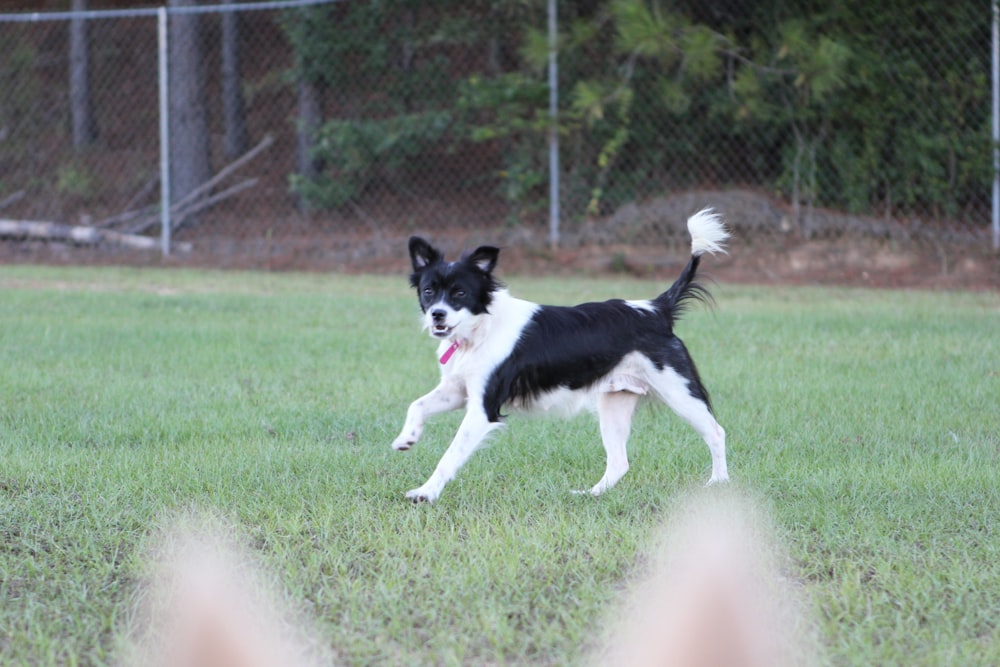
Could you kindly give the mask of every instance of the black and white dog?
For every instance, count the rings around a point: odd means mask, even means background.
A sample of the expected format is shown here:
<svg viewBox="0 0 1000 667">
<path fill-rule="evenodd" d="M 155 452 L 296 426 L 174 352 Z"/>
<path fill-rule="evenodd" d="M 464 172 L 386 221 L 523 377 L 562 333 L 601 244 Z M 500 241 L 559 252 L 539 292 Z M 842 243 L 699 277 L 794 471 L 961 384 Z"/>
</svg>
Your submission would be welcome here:
<svg viewBox="0 0 1000 667">
<path fill-rule="evenodd" d="M 673 331 L 674 322 L 692 300 L 708 299 L 708 292 L 694 281 L 701 254 L 720 252 L 729 235 L 718 216 L 707 208 L 687 220 L 692 239 L 691 258 L 673 286 L 654 299 L 638 301 L 613 300 L 570 307 L 540 305 L 513 297 L 493 275 L 500 249 L 485 245 L 455 262 L 446 262 L 441 253 L 420 237 L 410 238 L 409 247 L 413 270 L 409 280 L 417 292 L 429 335 L 440 340 L 441 380 L 437 387 L 411 404 L 402 430 L 392 447 L 406 451 L 420 439 L 427 416 L 463 407 L 467 410 L 458 432 L 427 482 L 405 495 L 413 501 L 433 502 L 490 432 L 500 426 L 504 407 L 547 413 L 571 414 L 583 409 L 596 410 L 607 458 L 605 475 L 590 491 L 595 496 L 614 486 L 629 468 L 626 446 L 634 410 L 642 397 L 658 398 L 694 427 L 707 443 L 712 457 L 711 483 L 728 480 L 725 452 L 725 432 L 713 416 L 708 396 L 687 349 Z"/>
</svg>

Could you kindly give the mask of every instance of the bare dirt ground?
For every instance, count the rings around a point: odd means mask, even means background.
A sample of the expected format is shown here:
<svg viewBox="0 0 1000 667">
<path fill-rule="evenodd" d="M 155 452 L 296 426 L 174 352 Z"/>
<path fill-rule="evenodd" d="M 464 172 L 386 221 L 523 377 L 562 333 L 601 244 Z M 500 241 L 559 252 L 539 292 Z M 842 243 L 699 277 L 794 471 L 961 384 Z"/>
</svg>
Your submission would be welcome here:
<svg viewBox="0 0 1000 667">
<path fill-rule="evenodd" d="M 810 212 L 794 225 L 787 207 L 756 192 L 732 190 L 683 193 L 624 206 L 609 216 L 579 224 L 565 232 L 558 247 L 552 248 L 545 226 L 485 224 L 482 220 L 465 225 L 435 225 L 425 234 L 451 255 L 485 242 L 503 247 L 500 270 L 506 274 L 585 276 L 617 274 L 672 280 L 687 259 L 686 216 L 707 205 L 717 208 L 733 232 L 728 255 L 706 259 L 703 270 L 722 283 L 842 285 L 883 288 L 1000 290 L 1000 256 L 990 248 L 988 229 L 945 228 L 819 211 Z M 0 240 L 0 263 L 167 266 L 284 271 L 374 272 L 405 275 L 409 268 L 406 245 L 410 233 L 424 231 L 411 223 L 394 225 L 399 211 L 371 210 L 349 230 L 322 220 L 298 219 L 279 224 L 242 220 L 236 225 L 203 225 L 182 231 L 176 238 L 191 244 L 193 250 L 162 257 L 159 252 L 10 239 Z M 408 219 L 442 219 L 441 210 L 408 211 Z M 495 211 L 479 213 L 495 221 Z M 448 211 L 452 220 L 460 212 Z"/>
</svg>

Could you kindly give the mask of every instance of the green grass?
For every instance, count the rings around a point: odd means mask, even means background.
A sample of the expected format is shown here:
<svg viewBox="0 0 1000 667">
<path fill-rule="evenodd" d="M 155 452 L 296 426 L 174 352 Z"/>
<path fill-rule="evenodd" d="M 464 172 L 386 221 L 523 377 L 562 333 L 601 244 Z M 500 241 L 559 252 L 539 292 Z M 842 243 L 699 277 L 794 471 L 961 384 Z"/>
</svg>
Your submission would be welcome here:
<svg viewBox="0 0 1000 667">
<path fill-rule="evenodd" d="M 13 267 L 1 267 L 0 292 L 0 664 L 97 665 L 113 663 L 116 637 L 133 604 L 149 536 L 177 513 L 200 509 L 228 519 L 336 652 L 338 665 L 579 665 L 600 633 L 607 610 L 642 565 L 657 528 L 688 490 L 708 479 L 708 448 L 669 412 L 640 411 L 630 446 L 632 470 L 612 492 L 597 500 L 568 493 L 592 485 L 603 473 L 603 454 L 594 420 L 548 421 L 514 417 L 431 506 L 410 506 L 402 494 L 426 480 L 458 422 L 455 414 L 435 419 L 413 452 L 389 450 L 409 402 L 435 382 L 434 343 L 419 331 L 416 304 L 403 278 Z M 1000 295 L 720 286 L 715 288 L 718 309 L 691 311 L 680 326 L 727 429 L 733 485 L 769 509 L 819 627 L 827 660 L 834 665 L 1000 665 L 1000 340 Z M 650 282 L 511 278 L 515 294 L 559 304 L 617 296 L 650 297 L 661 286 Z"/>
</svg>

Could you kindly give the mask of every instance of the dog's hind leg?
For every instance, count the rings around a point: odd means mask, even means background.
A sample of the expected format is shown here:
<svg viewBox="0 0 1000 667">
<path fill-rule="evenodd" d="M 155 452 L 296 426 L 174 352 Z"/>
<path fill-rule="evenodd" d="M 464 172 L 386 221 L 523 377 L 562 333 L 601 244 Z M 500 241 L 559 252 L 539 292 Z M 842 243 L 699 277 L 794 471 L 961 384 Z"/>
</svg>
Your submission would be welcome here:
<svg viewBox="0 0 1000 667">
<path fill-rule="evenodd" d="M 419 439 L 423 431 L 425 420 L 429 416 L 463 407 L 466 401 L 466 393 L 464 388 L 457 382 L 442 381 L 435 389 L 414 401 L 408 408 L 406 420 L 399 435 L 392 444 L 393 449 L 404 451 L 410 449 Z"/>
<path fill-rule="evenodd" d="M 604 476 L 589 492 L 596 496 L 613 487 L 629 469 L 627 446 L 633 415 L 640 396 L 635 393 L 624 391 L 602 393 L 599 397 L 597 405 L 601 436 L 606 453 L 606 470 Z"/>
<path fill-rule="evenodd" d="M 692 394 L 688 380 L 669 368 L 660 372 L 651 380 L 657 394 L 670 408 L 693 427 L 708 445 L 712 459 L 712 473 L 708 485 L 729 480 L 726 459 L 725 431 L 718 423 L 705 400 Z"/>
<path fill-rule="evenodd" d="M 712 474 L 706 485 L 729 481 L 726 458 L 725 431 L 710 412 L 707 405 L 701 402 L 701 408 L 696 407 L 693 416 L 685 417 L 688 421 L 702 437 L 708 446 L 712 457 Z"/>
<path fill-rule="evenodd" d="M 473 407 L 466 414 L 453 441 L 445 452 L 431 476 L 422 486 L 406 493 L 406 497 L 415 502 L 433 502 L 438 498 L 446 483 L 455 477 L 458 471 L 475 451 L 479 448 L 489 433 L 503 424 L 499 422 L 490 422 L 483 410 Z"/>
</svg>

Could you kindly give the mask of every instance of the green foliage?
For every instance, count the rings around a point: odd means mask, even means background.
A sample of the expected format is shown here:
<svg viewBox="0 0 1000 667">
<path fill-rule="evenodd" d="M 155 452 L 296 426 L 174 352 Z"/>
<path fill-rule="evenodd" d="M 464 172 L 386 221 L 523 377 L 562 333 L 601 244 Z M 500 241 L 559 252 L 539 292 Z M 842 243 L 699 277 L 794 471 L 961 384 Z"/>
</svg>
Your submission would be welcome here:
<svg viewBox="0 0 1000 667">
<path fill-rule="evenodd" d="M 818 35 L 801 19 L 795 18 L 782 23 L 777 28 L 777 42 L 756 41 L 755 50 L 736 76 L 733 91 L 737 96 L 737 117 L 791 130 L 792 140 L 783 147 L 783 170 L 776 179 L 796 206 L 804 200 L 813 205 L 821 197 L 813 176 L 818 168 L 816 155 L 831 128 L 830 99 L 846 85 L 846 73 L 851 62 L 851 52 L 845 45 L 824 35 Z"/>
<path fill-rule="evenodd" d="M 416 13 L 403 0 L 384 2 L 329 5 L 316 10 L 322 17 L 287 22 L 288 31 L 297 48 L 298 62 L 295 74 L 322 86 L 354 115 L 361 116 L 390 112 L 401 113 L 420 108 L 432 108 L 449 100 L 455 85 L 447 73 L 449 61 L 435 49 L 442 37 L 433 33 L 434 26 L 418 19 Z M 374 82 L 378 82 L 379 95 L 372 96 Z"/>
<path fill-rule="evenodd" d="M 292 190 L 304 196 L 309 205 L 319 208 L 339 207 L 359 197 L 364 189 L 380 178 L 390 179 L 396 174 L 416 164 L 415 160 L 440 144 L 451 123 L 451 114 L 446 111 L 431 111 L 420 113 L 396 115 L 383 120 L 327 121 L 319 131 L 313 154 L 325 167 L 327 177 L 317 181 L 292 176 Z"/>
<path fill-rule="evenodd" d="M 558 45 L 563 206 L 570 216 L 607 212 L 624 201 L 695 184 L 751 183 L 802 202 L 862 212 L 886 207 L 892 213 L 966 215 L 981 196 L 991 170 L 986 110 L 988 106 L 987 63 L 988 23 L 965 3 L 925 0 L 873 3 L 856 0 L 830 5 L 772 0 L 731 5 L 726 11 L 710 12 L 696 3 L 670 3 L 660 0 L 600 0 L 560 5 Z M 469 179 L 495 181 L 511 206 L 512 219 L 525 219 L 545 200 L 545 137 L 548 127 L 545 71 L 550 47 L 541 3 L 431 1 L 385 0 L 374 3 L 346 3 L 289 14 L 285 26 L 299 56 L 293 75 L 320 83 L 333 100 L 331 121 L 344 123 L 453 108 L 455 128 L 445 140 L 454 148 L 466 142 L 487 144 L 500 163 L 482 162 L 482 172 L 470 172 Z M 332 205 L 360 190 L 350 176 L 347 183 L 320 187 L 346 192 L 321 199 Z M 326 179 L 339 178 L 339 167 L 326 172 Z"/>
<path fill-rule="evenodd" d="M 679 53 L 675 43 L 675 34 L 683 28 L 684 20 L 680 15 L 663 9 L 660 3 L 655 2 L 647 4 L 644 0 L 614 0 L 609 7 L 616 33 L 614 45 L 619 54 L 631 54 L 660 61 L 666 67 L 670 66 Z"/>
<path fill-rule="evenodd" d="M 638 0 L 620 0 L 590 14 L 565 17 L 558 40 L 562 99 L 558 124 L 563 164 L 569 165 L 563 176 L 564 200 L 572 214 L 596 214 L 636 194 L 634 188 L 622 187 L 623 155 L 629 154 L 631 165 L 644 151 L 631 152 L 638 86 L 661 91 L 660 106 L 680 116 L 690 107 L 689 85 L 719 75 L 718 36 L 709 30 L 693 25 L 684 16 Z M 473 138 L 505 138 L 503 189 L 519 216 L 541 207 L 545 194 L 540 187 L 547 179 L 545 136 L 549 128 L 547 84 L 539 75 L 549 58 L 548 35 L 537 27 L 525 28 L 519 51 L 525 65 L 525 73 L 508 73 L 490 78 L 471 77 L 462 97 L 465 108 L 474 107 L 477 113 L 469 122 Z M 491 94 L 479 94 L 475 91 L 496 91 Z"/>
<path fill-rule="evenodd" d="M 548 88 L 545 83 L 520 73 L 509 73 L 493 78 L 471 77 L 460 85 L 456 106 L 463 115 L 470 138 L 475 141 L 525 136 L 525 139 L 535 139 L 547 130 L 549 121 L 545 112 L 548 96 Z"/>
<path fill-rule="evenodd" d="M 970 6 L 924 0 L 920 2 L 863 3 L 859 1 L 830 6 L 821 11 L 806 11 L 798 5 L 759 5 L 736 30 L 751 35 L 740 39 L 748 48 L 731 87 L 738 102 L 734 116 L 745 129 L 750 152 L 780 156 L 779 171 L 769 167 L 766 179 L 791 195 L 797 181 L 802 188 L 801 197 L 828 206 L 860 212 L 883 207 L 893 214 L 958 215 L 962 206 L 981 197 L 989 174 L 985 109 L 987 104 L 986 49 L 970 60 L 972 44 L 985 44 L 987 25 Z M 971 97 L 977 110 L 969 113 Z"/>
<path fill-rule="evenodd" d="M 496 176 L 499 184 L 498 190 L 511 207 L 510 221 L 517 222 L 544 206 L 542 187 L 547 181 L 546 158 L 546 137 L 550 122 L 547 113 L 548 88 L 545 84 L 529 76 L 518 73 L 510 73 L 490 79 L 474 76 L 460 85 L 456 106 L 462 119 L 461 125 L 463 134 L 474 142 L 497 142 L 502 148 L 502 162 Z"/>
<path fill-rule="evenodd" d="M 309 207 L 336 208 L 360 196 L 377 178 L 391 179 L 419 156 L 440 146 L 452 116 L 445 103 L 453 98 L 455 84 L 447 72 L 450 62 L 438 47 L 456 36 L 417 10 L 417 6 L 406 0 L 390 0 L 372 3 L 342 3 L 285 13 L 284 28 L 296 51 L 296 64 L 288 77 L 310 81 L 335 100 L 342 113 L 325 121 L 316 138 L 311 154 L 325 169 L 316 181 L 291 174 L 290 189 L 303 196 Z M 438 0 L 440 10 L 455 4 L 445 0 Z"/>
<path fill-rule="evenodd" d="M 549 38 L 547 32 L 541 29 L 529 26 L 525 29 L 523 41 L 519 50 L 521 56 L 527 66 L 532 69 L 541 72 L 547 67 L 550 54 Z"/>
<path fill-rule="evenodd" d="M 724 44 L 724 39 L 713 31 L 703 26 L 692 26 L 681 35 L 680 49 L 684 56 L 684 74 L 695 82 L 710 82 L 716 78 L 722 70 L 724 64 L 720 48 Z"/>
<path fill-rule="evenodd" d="M 662 127 L 672 125 L 691 112 L 698 89 L 719 78 L 723 74 L 721 52 L 726 40 L 711 29 L 694 23 L 684 14 L 666 8 L 662 3 L 639 0 L 617 0 L 609 4 L 606 22 L 599 13 L 592 20 L 605 28 L 585 33 L 593 43 L 559 55 L 583 61 L 572 68 L 587 72 L 574 87 L 569 123 L 579 122 L 577 131 L 591 139 L 576 158 L 581 164 L 573 175 L 577 181 L 582 181 L 589 193 L 585 210 L 588 215 L 597 215 L 638 196 L 649 174 L 662 173 Z"/>
<path fill-rule="evenodd" d="M 84 165 L 73 162 L 62 165 L 57 171 L 57 176 L 56 193 L 63 196 L 67 195 L 85 199 L 94 194 L 96 185 L 94 178 Z"/>
</svg>

